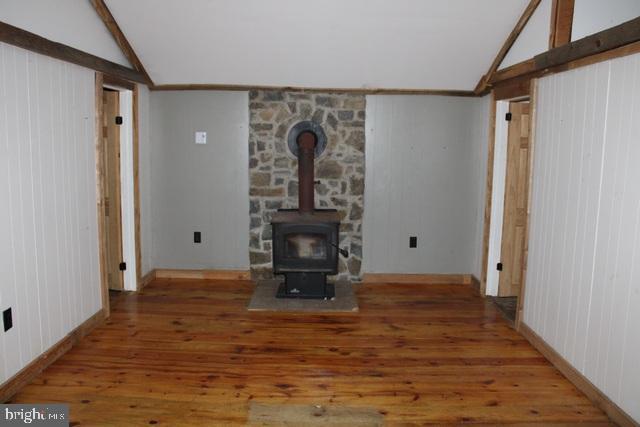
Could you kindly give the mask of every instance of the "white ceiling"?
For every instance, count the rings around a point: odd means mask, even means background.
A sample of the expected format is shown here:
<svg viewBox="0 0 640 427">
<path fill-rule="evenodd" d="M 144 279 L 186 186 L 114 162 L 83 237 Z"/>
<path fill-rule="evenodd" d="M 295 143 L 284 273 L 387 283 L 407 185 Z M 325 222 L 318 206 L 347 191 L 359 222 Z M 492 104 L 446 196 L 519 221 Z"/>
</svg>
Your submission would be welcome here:
<svg viewBox="0 0 640 427">
<path fill-rule="evenodd" d="M 65 44 L 122 65 L 129 67 L 130 64 L 88 0 L 0 0 L 0 21 L 10 24 L 54 41 Z"/>
<path fill-rule="evenodd" d="M 220 0 L 105 0 L 108 6 L 156 84 L 222 84 L 340 88 L 473 89 L 479 79 L 486 71 L 527 4 L 526 0 Z"/>
<path fill-rule="evenodd" d="M 542 0 L 517 38 L 500 65 L 498 69 L 503 69 L 520 62 L 530 59 L 539 54 L 548 50 L 549 46 L 550 27 L 552 7 L 552 0 Z"/>
</svg>

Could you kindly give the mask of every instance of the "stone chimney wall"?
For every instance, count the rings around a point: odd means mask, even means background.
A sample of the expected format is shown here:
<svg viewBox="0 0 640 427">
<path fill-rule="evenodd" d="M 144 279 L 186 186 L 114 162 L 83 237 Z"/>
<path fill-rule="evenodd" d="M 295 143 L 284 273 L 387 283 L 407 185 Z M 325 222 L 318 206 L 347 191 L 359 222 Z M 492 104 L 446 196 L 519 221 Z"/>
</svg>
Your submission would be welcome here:
<svg viewBox="0 0 640 427">
<path fill-rule="evenodd" d="M 365 96 L 361 95 L 257 90 L 250 92 L 249 164 L 250 182 L 250 266 L 253 279 L 272 278 L 271 216 L 278 208 L 298 208 L 297 160 L 288 149 L 286 140 L 290 128 L 300 121 L 311 120 L 322 126 L 327 137 L 327 147 L 315 162 L 315 179 L 321 182 L 315 185 L 315 208 L 336 208 L 341 215 L 340 246 L 349 250 L 349 259 L 339 257 L 339 277 L 360 280 L 361 276 L 362 244 L 362 223 L 364 204 L 365 142 Z"/>
</svg>

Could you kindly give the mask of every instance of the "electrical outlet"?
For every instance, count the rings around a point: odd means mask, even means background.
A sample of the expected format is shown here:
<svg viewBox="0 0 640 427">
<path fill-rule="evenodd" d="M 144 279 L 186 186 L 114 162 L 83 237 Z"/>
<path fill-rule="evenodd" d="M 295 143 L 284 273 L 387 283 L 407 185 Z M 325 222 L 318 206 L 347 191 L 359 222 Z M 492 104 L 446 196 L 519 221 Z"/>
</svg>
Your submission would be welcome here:
<svg viewBox="0 0 640 427">
<path fill-rule="evenodd" d="M 201 232 L 197 231 L 195 231 L 194 234 L 194 243 L 201 243 Z"/>
<path fill-rule="evenodd" d="M 5 332 L 11 329 L 13 325 L 12 320 L 12 312 L 11 308 L 9 308 L 3 311 L 3 320 L 4 330 Z"/>
<path fill-rule="evenodd" d="M 410 236 L 409 247 L 412 248 L 417 248 L 417 236 Z"/>
</svg>

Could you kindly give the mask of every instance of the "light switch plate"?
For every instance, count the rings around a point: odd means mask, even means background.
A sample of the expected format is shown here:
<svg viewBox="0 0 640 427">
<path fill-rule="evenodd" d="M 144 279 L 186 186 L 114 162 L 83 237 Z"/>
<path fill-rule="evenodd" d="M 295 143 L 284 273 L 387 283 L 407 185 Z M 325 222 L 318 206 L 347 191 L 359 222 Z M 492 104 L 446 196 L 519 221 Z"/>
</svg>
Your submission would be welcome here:
<svg viewBox="0 0 640 427">
<path fill-rule="evenodd" d="M 207 135 L 206 132 L 202 131 L 196 131 L 195 134 L 195 143 L 198 144 L 206 144 Z"/>
</svg>

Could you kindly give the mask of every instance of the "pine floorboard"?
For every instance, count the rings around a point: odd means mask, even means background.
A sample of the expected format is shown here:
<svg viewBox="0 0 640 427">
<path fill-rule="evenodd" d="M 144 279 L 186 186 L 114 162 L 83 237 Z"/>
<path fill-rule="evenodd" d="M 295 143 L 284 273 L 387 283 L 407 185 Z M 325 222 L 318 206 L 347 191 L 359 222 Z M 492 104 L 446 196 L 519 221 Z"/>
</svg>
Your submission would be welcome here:
<svg viewBox="0 0 640 427">
<path fill-rule="evenodd" d="M 373 409 L 382 415 L 386 425 L 564 425 L 603 426 L 612 424 L 603 412 L 599 410 L 503 319 L 497 308 L 464 285 L 358 284 L 357 289 L 360 312 L 319 314 L 250 312 L 245 309 L 254 287 L 250 282 L 179 280 L 156 280 L 138 294 L 121 294 L 112 299 L 111 317 L 12 398 L 12 403 L 65 402 L 71 405 L 71 425 L 94 426 L 155 425 L 245 425 L 250 402 L 272 405 L 317 405 Z"/>
</svg>

